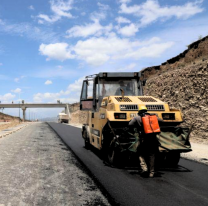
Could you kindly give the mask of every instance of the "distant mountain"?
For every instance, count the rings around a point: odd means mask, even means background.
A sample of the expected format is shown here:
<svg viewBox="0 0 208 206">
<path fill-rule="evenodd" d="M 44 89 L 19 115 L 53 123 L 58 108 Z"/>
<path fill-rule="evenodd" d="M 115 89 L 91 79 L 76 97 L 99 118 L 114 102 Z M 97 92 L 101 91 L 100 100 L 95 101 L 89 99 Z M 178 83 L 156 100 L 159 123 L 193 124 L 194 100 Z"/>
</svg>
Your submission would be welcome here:
<svg viewBox="0 0 208 206">
<path fill-rule="evenodd" d="M 39 119 L 39 121 L 48 122 L 58 122 L 58 117 L 45 117 L 47 118 L 43 118 Z"/>
</svg>

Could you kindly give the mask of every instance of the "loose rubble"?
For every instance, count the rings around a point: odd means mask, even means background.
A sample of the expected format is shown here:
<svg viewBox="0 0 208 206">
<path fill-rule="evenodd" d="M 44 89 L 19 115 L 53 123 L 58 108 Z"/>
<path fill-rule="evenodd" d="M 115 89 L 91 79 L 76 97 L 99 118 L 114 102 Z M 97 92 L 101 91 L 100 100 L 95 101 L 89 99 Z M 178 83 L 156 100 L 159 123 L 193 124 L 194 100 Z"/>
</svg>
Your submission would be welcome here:
<svg viewBox="0 0 208 206">
<path fill-rule="evenodd" d="M 103 205 L 110 205 L 106 197 L 102 194 L 100 190 L 88 174 L 83 166 L 79 162 L 73 154 L 63 143 L 50 127 L 45 123 L 31 123 L 29 126 L 15 133 L 0 139 L 0 180 L 1 184 L 0 197 L 0 205 L 8 205 L 12 206 L 21 205 L 68 205 L 72 206 L 91 205 Z"/>
</svg>

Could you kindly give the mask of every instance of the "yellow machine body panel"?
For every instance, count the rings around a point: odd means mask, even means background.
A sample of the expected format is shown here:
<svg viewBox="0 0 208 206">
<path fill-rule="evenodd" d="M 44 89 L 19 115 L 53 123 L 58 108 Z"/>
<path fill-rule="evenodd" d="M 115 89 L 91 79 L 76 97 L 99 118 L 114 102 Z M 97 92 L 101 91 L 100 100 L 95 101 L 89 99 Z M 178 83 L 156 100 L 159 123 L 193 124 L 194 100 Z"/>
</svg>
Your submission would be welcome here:
<svg viewBox="0 0 208 206">
<path fill-rule="evenodd" d="M 102 147 L 102 137 L 103 139 L 102 132 L 104 127 L 108 121 L 113 122 L 128 122 L 134 117 L 138 114 L 139 106 L 146 106 L 148 110 L 148 113 L 156 114 L 160 118 L 165 122 L 176 122 L 180 123 L 183 121 L 181 111 L 176 109 L 170 109 L 168 104 L 150 96 L 126 96 L 122 98 L 121 96 L 110 96 L 108 97 L 104 97 L 101 103 L 101 105 L 98 111 L 88 111 L 88 120 L 87 124 L 89 127 L 88 135 L 89 133 L 90 144 L 99 149 L 103 148 Z"/>
</svg>

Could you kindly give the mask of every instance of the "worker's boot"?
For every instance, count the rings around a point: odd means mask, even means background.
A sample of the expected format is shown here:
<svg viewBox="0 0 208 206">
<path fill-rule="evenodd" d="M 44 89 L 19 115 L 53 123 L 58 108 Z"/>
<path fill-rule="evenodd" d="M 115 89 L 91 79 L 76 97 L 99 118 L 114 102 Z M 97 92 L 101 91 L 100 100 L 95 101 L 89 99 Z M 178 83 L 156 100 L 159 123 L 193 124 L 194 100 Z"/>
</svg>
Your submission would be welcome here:
<svg viewBox="0 0 208 206">
<path fill-rule="evenodd" d="M 154 168 L 155 162 L 155 154 L 151 154 L 149 158 L 149 170 L 150 168 L 149 173 L 149 177 L 152 178 L 154 177 L 155 171 L 155 166 Z"/>
<path fill-rule="evenodd" d="M 144 158 L 141 156 L 139 156 L 140 163 L 141 171 L 142 169 L 141 174 L 146 174 L 148 171 L 147 165 Z"/>
</svg>

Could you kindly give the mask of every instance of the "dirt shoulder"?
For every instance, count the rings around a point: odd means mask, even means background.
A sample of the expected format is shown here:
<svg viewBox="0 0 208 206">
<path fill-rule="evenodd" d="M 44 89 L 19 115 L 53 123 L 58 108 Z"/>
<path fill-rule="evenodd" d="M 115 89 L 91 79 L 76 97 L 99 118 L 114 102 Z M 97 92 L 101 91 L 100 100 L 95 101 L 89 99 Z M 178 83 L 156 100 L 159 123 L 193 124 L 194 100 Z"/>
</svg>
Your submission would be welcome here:
<svg viewBox="0 0 208 206">
<path fill-rule="evenodd" d="M 34 123 L 11 135 L 0 139 L 0 180 L 1 184 L 0 197 L 0 205 L 7 205 L 14 206 L 19 205 L 23 206 L 36 205 L 64 205 L 68 206 L 101 205 L 106 206 L 111 205 L 94 182 L 73 154 L 63 143 L 50 127 L 45 123 Z"/>
<path fill-rule="evenodd" d="M 7 122 L 3 123 L 0 123 L 0 131 L 13 127 L 14 127 L 21 124 L 22 123 L 16 122 Z"/>
</svg>

